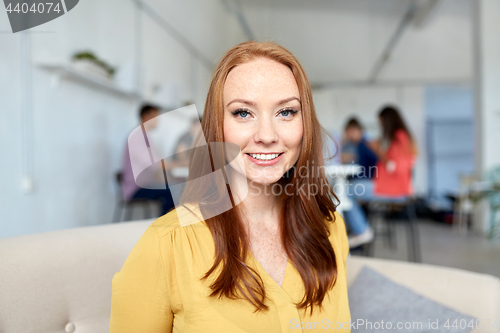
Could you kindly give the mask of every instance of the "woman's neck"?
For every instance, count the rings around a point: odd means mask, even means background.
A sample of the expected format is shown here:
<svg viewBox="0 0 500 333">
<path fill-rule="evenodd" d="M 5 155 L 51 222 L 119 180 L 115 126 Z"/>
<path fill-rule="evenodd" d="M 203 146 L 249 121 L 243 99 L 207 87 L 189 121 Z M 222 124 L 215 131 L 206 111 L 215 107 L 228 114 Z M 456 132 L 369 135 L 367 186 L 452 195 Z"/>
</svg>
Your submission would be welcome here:
<svg viewBox="0 0 500 333">
<path fill-rule="evenodd" d="M 242 221 L 249 227 L 262 226 L 270 230 L 277 230 L 281 205 L 278 195 L 273 194 L 273 184 L 263 184 L 250 181 L 245 175 L 238 172 L 234 172 L 229 168 L 228 176 L 229 184 L 234 203 L 238 206 Z"/>
<path fill-rule="evenodd" d="M 248 194 L 241 204 L 243 216 L 243 220 L 247 223 L 250 228 L 258 225 L 271 230 L 277 230 L 278 226 L 280 209 L 279 197 L 272 193 L 272 184 L 268 185 L 255 183 L 255 182 L 248 181 Z"/>
</svg>

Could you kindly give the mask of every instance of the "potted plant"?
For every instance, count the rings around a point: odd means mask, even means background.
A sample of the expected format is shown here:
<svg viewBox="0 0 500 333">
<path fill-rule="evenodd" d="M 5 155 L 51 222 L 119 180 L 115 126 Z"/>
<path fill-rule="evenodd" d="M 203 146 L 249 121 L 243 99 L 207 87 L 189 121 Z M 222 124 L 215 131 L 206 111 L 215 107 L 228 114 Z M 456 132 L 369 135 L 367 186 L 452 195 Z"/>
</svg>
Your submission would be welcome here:
<svg viewBox="0 0 500 333">
<path fill-rule="evenodd" d="M 74 54 L 72 58 L 72 64 L 74 68 L 78 70 L 89 74 L 96 75 L 108 79 L 112 79 L 115 72 L 115 69 L 104 61 L 98 58 L 93 52 L 89 51 L 82 51 Z"/>
</svg>

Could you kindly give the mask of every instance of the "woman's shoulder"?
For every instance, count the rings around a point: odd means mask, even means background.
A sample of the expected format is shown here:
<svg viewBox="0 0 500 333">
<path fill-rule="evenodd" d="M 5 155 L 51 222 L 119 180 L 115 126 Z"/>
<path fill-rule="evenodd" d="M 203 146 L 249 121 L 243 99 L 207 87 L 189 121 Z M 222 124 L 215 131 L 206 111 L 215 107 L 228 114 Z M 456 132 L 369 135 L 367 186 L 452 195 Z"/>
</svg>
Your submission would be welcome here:
<svg viewBox="0 0 500 333">
<path fill-rule="evenodd" d="M 338 238 L 338 236 L 342 236 L 346 231 L 345 223 L 342 217 L 339 213 L 338 211 L 335 211 L 330 213 L 330 219 L 326 219 L 327 223 L 329 227 L 330 234 L 330 238 L 334 237 Z"/>
<path fill-rule="evenodd" d="M 150 227 L 156 230 L 160 238 L 161 238 L 178 230 L 189 226 L 193 226 L 204 222 L 204 220 L 198 206 L 193 204 L 185 204 L 175 208 L 168 213 L 160 217 L 153 222 Z"/>
<path fill-rule="evenodd" d="M 332 213 L 333 221 L 336 225 L 337 223 L 337 228 L 343 229 L 341 230 L 344 231 L 346 230 L 345 223 L 343 218 L 337 210 L 336 211 Z"/>
<path fill-rule="evenodd" d="M 348 239 L 347 234 L 345 223 L 343 218 L 338 211 L 334 211 L 336 212 L 331 213 L 332 220 L 327 222 L 329 225 L 330 234 L 329 238 L 332 243 L 337 243 L 342 250 L 343 254 L 346 258 L 349 251 Z"/>
<path fill-rule="evenodd" d="M 399 129 L 395 132 L 394 137 L 395 139 L 401 142 L 405 143 L 410 141 L 410 137 L 409 137 L 408 133 L 401 129 Z"/>
</svg>

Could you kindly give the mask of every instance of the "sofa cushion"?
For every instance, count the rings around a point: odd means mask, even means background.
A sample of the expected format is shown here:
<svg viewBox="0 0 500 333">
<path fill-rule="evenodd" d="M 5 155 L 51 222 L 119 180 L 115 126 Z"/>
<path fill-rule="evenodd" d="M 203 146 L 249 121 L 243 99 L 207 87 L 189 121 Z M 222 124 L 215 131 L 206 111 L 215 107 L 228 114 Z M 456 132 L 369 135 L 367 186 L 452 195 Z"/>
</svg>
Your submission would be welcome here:
<svg viewBox="0 0 500 333">
<path fill-rule="evenodd" d="M 353 332 L 387 332 L 402 331 L 411 333 L 416 332 L 468 332 L 474 328 L 476 318 L 466 315 L 416 293 L 410 289 L 393 281 L 365 265 L 349 288 L 349 299 L 352 321 L 357 323 L 353 327 Z"/>
</svg>

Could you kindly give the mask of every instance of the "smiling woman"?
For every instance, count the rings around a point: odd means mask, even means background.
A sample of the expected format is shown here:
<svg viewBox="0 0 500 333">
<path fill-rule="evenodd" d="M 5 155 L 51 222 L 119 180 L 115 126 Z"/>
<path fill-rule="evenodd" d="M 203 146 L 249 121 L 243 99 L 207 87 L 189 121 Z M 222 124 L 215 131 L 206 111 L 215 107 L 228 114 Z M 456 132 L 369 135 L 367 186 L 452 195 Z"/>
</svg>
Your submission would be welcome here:
<svg viewBox="0 0 500 333">
<path fill-rule="evenodd" d="M 349 331 L 350 314 L 348 305 L 345 267 L 348 249 L 345 227 L 333 201 L 335 196 L 323 172 L 293 172 L 304 168 L 324 166 L 322 129 L 316 117 L 309 84 L 304 71 L 294 56 L 284 48 L 274 43 L 245 42 L 234 47 L 225 54 L 215 71 L 207 97 L 202 125 L 204 137 L 211 148 L 210 158 L 196 149 L 190 164 L 190 180 L 205 179 L 201 165 L 223 170 L 225 182 L 216 186 L 200 186 L 200 182 L 188 181 L 183 197 L 183 205 L 155 221 L 148 229 L 129 256 L 122 269 L 113 279 L 111 332 L 293 332 L 296 322 L 314 322 L 314 326 L 303 328 L 306 332 L 325 329 L 320 323 L 337 323 Z M 234 166 L 226 149 L 213 149 L 212 142 L 239 147 L 242 166 Z M 228 193 L 231 200 L 228 210 L 220 207 Z M 233 179 L 243 179 L 244 186 L 231 187 Z M 186 216 L 196 216 L 195 223 L 184 224 Z"/>
</svg>

